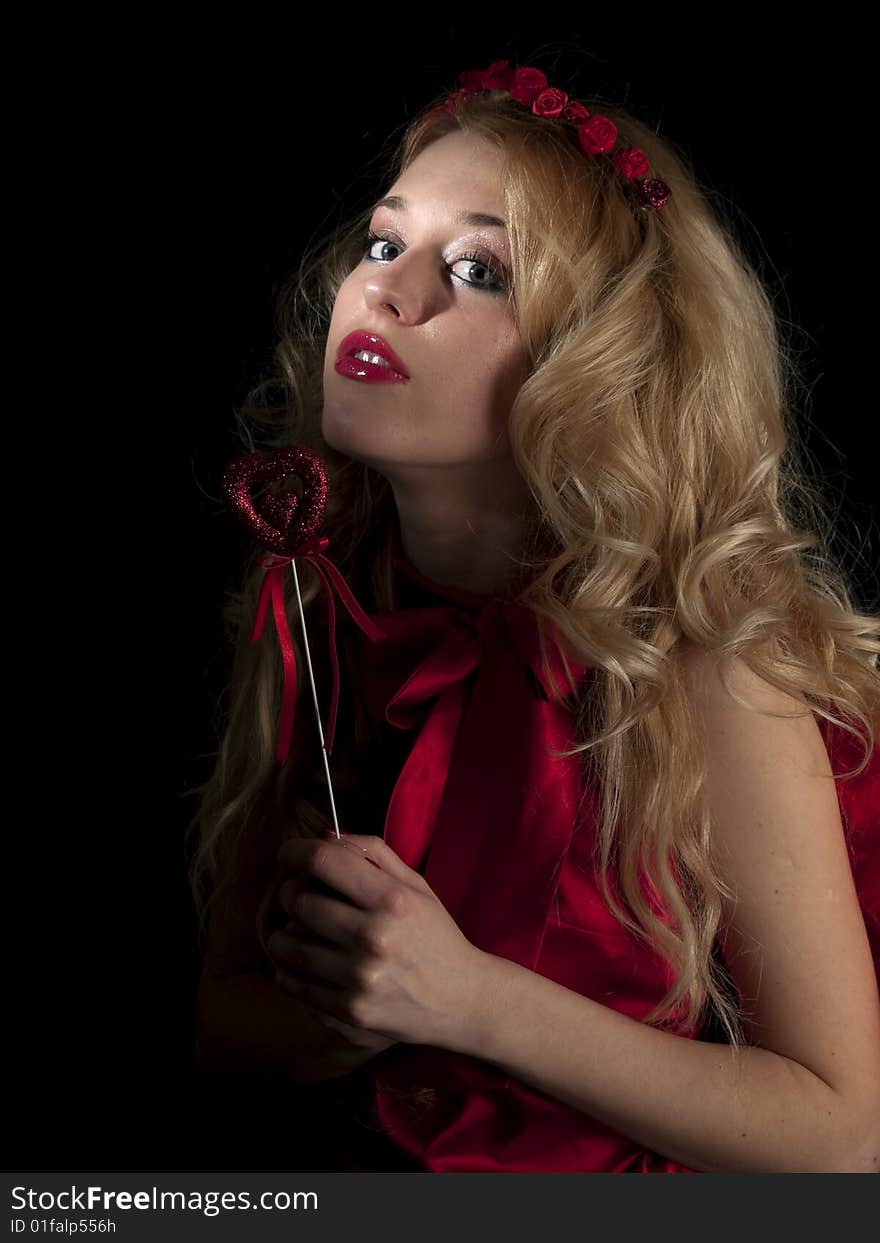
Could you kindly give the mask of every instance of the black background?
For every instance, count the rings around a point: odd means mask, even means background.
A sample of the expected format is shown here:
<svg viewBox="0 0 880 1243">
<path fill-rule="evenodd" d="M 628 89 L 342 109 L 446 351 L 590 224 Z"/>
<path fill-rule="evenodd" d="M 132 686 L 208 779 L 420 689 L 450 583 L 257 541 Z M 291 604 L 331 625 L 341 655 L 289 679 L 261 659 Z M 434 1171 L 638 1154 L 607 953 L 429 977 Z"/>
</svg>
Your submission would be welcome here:
<svg viewBox="0 0 880 1243">
<path fill-rule="evenodd" d="M 51 537 L 17 603 L 26 693 L 17 712 L 10 824 L 14 1147 L 9 1169 L 295 1169 L 321 1120 L 252 1077 L 235 1081 L 197 1075 L 191 1046 L 197 960 L 181 837 L 194 808 L 186 792 L 207 776 L 215 707 L 227 672 L 218 615 L 245 544 L 219 500 L 219 474 L 234 452 L 233 411 L 272 350 L 272 297 L 312 235 L 384 188 L 364 174 L 391 129 L 464 70 L 501 58 L 576 75 L 579 99 L 597 89 L 624 102 L 692 156 L 698 176 L 737 217 L 741 235 L 798 335 L 808 447 L 837 502 L 843 554 L 860 545 L 866 563 L 877 561 L 865 404 L 825 385 L 827 279 L 846 242 L 851 200 L 838 197 L 844 158 L 832 155 L 842 125 L 830 102 L 833 58 L 823 29 L 756 31 L 740 20 L 705 29 L 653 19 L 522 26 L 504 37 L 495 23 L 438 20 L 418 38 L 408 28 L 419 14 L 358 12 L 356 19 L 331 19 L 329 30 L 308 15 L 256 31 L 239 24 L 189 29 L 146 21 L 120 29 L 58 28 L 50 49 L 31 31 L 18 48 L 29 69 L 16 117 L 16 143 L 33 196 L 32 288 L 36 313 L 28 322 L 41 368 L 23 375 L 29 398 L 9 437 L 60 475 L 43 485 L 37 509 Z M 855 572 L 865 606 L 877 607 L 877 583 L 864 568 Z"/>
</svg>

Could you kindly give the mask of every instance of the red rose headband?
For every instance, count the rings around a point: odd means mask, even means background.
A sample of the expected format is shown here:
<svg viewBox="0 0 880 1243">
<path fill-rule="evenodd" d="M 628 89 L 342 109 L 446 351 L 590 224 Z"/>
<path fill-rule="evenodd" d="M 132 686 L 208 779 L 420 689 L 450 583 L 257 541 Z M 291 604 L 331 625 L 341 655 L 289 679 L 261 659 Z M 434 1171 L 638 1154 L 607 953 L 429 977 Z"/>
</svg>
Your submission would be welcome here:
<svg viewBox="0 0 880 1243">
<path fill-rule="evenodd" d="M 649 167 L 648 158 L 638 147 L 630 146 L 614 150 L 618 137 L 617 127 L 609 118 L 596 114 L 592 115 L 583 103 L 570 99 L 564 90 L 549 86 L 543 70 L 533 67 L 511 68 L 507 60 L 497 60 L 484 70 L 466 70 L 459 74 L 461 88 L 449 95 L 434 111 L 452 113 L 458 100 L 482 90 L 506 91 L 517 102 L 540 117 L 557 118 L 572 124 L 578 144 L 586 156 L 609 155 L 612 165 L 625 177 L 631 197 L 639 207 L 653 211 L 661 209 L 672 195 L 669 186 L 659 179 L 646 177 Z"/>
<path fill-rule="evenodd" d="M 266 572 L 261 585 L 251 643 L 261 637 L 270 598 L 283 662 L 284 680 L 276 759 L 282 764 L 289 754 L 295 710 L 296 684 L 296 662 L 284 604 L 283 583 L 284 568 L 289 562 L 293 575 L 306 658 L 336 834 L 340 836 L 328 761 L 334 741 L 339 695 L 339 679 L 333 588 L 356 623 L 373 643 L 384 638 L 383 632 L 363 612 L 336 566 L 323 555 L 330 541 L 318 535 L 324 520 L 329 488 L 325 467 L 318 454 L 302 446 L 293 445 L 271 453 L 248 453 L 231 462 L 224 473 L 222 487 L 224 498 L 232 513 L 271 554 L 260 561 Z M 309 647 L 296 563 L 299 558 L 310 562 L 326 587 L 333 683 L 326 739 L 323 731 Z M 267 493 L 255 502 L 251 490 L 256 483 L 283 483 L 291 474 L 299 479 L 302 486 L 302 498 L 289 490 Z"/>
</svg>

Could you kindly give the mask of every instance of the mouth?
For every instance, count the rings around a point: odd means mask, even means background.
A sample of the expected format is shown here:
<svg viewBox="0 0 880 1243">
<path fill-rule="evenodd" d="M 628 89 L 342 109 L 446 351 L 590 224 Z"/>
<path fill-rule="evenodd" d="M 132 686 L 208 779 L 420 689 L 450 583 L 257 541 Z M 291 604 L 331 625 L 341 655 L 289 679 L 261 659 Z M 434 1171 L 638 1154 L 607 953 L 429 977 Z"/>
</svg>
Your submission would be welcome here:
<svg viewBox="0 0 880 1243">
<path fill-rule="evenodd" d="M 339 345 L 337 353 L 337 364 L 343 359 L 352 358 L 370 365 L 388 369 L 402 379 L 409 379 L 409 373 L 404 363 L 385 340 L 379 335 L 365 331 L 359 330 L 347 335 Z"/>
</svg>

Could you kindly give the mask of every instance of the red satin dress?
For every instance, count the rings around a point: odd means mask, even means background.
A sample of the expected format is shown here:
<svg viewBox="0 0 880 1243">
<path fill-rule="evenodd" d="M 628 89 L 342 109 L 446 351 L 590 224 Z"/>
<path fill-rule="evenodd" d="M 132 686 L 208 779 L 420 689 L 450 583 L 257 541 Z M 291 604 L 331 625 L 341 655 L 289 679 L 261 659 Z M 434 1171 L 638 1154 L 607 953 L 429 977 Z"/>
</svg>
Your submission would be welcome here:
<svg viewBox="0 0 880 1243">
<path fill-rule="evenodd" d="M 486 952 L 502 956 L 637 1020 L 645 1017 L 672 981 L 663 960 L 622 929 L 604 904 L 592 873 L 591 852 L 597 813 L 596 791 L 584 779 L 581 759 L 552 758 L 547 750 L 563 750 L 576 740 L 561 653 L 550 641 L 551 676 L 542 671 L 537 623 L 532 613 L 506 596 L 478 596 L 432 583 L 403 558 L 397 559 L 401 608 L 371 615 L 389 638 L 375 646 L 357 631 L 360 686 L 376 735 L 365 771 L 372 786 L 345 831 L 379 833 L 407 864 L 424 876 L 468 940 Z M 400 1043 L 381 1053 L 348 1080 L 355 1126 L 347 1147 L 348 1168 L 355 1171 L 472 1172 L 697 1172 L 657 1153 L 480 1059 L 429 1046 Z M 880 977 L 880 757 L 876 748 L 870 766 L 857 780 L 836 783 L 855 876 L 875 963 Z M 835 730 L 829 748 L 836 774 L 852 766 L 856 752 L 844 731 Z M 678 1032 L 685 1038 L 724 1039 L 703 1028 Z M 591 676 L 591 669 L 569 662 L 576 683 Z M 385 819 L 369 822 L 367 806 Z"/>
</svg>

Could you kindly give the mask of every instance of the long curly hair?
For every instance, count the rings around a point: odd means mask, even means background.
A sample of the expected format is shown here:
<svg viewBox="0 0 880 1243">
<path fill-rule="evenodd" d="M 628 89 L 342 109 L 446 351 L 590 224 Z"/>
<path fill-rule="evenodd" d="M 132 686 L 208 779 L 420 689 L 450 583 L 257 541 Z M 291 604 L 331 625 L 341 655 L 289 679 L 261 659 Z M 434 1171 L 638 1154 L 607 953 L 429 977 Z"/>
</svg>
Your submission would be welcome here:
<svg viewBox="0 0 880 1243">
<path fill-rule="evenodd" d="M 503 91 L 482 91 L 441 112 L 435 99 L 406 124 L 390 165 L 396 177 L 435 139 L 463 129 L 504 149 L 503 192 L 512 263 L 510 296 L 532 367 L 509 412 L 513 457 L 534 498 L 534 522 L 522 554 L 516 597 L 552 622 L 593 676 L 575 711 L 576 748 L 602 789 L 594 858 L 605 901 L 620 923 L 663 955 L 675 981 L 645 1023 L 693 1027 L 709 1012 L 734 1050 L 745 1044 L 741 1005 L 716 949 L 723 897 L 732 897 L 713 861 L 711 816 L 704 800 L 705 752 L 681 674 L 687 648 L 745 661 L 753 671 L 859 739 L 865 758 L 847 777 L 864 771 L 880 714 L 879 619 L 854 605 L 853 588 L 831 553 L 834 523 L 797 435 L 798 369 L 771 296 L 724 213 L 674 145 L 611 100 L 594 103 L 673 192 L 662 212 L 635 211 L 610 160 L 584 158 L 566 127 L 521 108 Z M 230 592 L 224 614 L 234 653 L 219 747 L 188 835 L 190 880 L 203 936 L 211 907 L 250 930 L 264 957 L 271 926 L 273 860 L 283 836 L 314 836 L 326 823 L 327 792 L 310 712 L 299 710 L 291 760 L 280 769 L 273 756 L 283 674 L 275 644 L 249 642 L 261 574 L 255 549 L 240 591 Z M 325 525 L 338 564 L 366 608 L 396 608 L 392 561 L 400 537 L 393 494 L 383 475 L 331 448 L 321 437 L 322 375 L 330 314 L 340 285 L 364 256 L 369 210 L 312 246 L 277 296 L 275 358 L 237 414 L 247 449 L 302 443 L 319 451 L 327 466 L 331 498 Z M 333 753 L 339 797 L 357 797 L 357 779 L 345 756 L 356 754 L 368 727 L 355 694 L 339 725 L 350 718 L 350 736 Z M 306 614 L 320 599 L 318 577 L 305 565 L 300 575 Z M 300 659 L 298 611 L 288 597 L 290 624 Z M 643 878 L 662 901 L 663 918 L 646 899 Z"/>
</svg>

